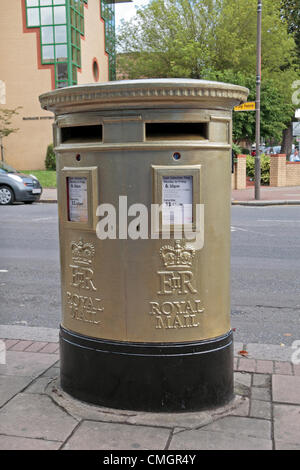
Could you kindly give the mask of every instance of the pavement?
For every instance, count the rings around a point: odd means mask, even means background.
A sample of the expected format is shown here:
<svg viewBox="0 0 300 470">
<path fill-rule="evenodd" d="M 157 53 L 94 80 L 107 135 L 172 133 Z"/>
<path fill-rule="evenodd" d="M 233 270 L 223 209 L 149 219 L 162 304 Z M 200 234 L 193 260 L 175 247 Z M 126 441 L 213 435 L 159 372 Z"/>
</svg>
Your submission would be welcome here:
<svg viewBox="0 0 300 470">
<path fill-rule="evenodd" d="M 174 451 L 229 450 L 300 450 L 300 340 L 292 347 L 262 344 L 249 344 L 235 343 L 234 365 L 235 398 L 225 406 L 200 412 L 166 413 L 154 413 L 112 409 L 88 404 L 75 399 L 61 389 L 59 378 L 59 359 L 58 330 L 54 329 L 13 325 L 0 325 L 2 352 L 0 356 L 0 450 L 109 450 L 110 454 L 104 453 L 102 459 L 110 458 L 125 450 L 139 458 L 139 451 L 163 451 L 168 455 L 174 455 Z"/>
<path fill-rule="evenodd" d="M 242 190 L 232 190 L 232 205 L 263 205 L 261 206 L 269 205 L 300 205 L 300 186 L 286 187 L 271 187 L 261 186 L 261 198 L 259 201 L 255 200 L 254 187 L 250 186 Z M 40 202 L 57 202 L 57 190 L 53 188 L 44 188 Z"/>
</svg>

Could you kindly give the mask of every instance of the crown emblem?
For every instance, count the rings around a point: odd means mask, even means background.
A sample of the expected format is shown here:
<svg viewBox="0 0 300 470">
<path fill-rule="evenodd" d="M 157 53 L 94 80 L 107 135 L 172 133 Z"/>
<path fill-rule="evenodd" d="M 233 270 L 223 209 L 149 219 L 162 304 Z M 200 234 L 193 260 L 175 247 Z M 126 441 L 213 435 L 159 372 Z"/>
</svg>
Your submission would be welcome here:
<svg viewBox="0 0 300 470">
<path fill-rule="evenodd" d="M 179 268 L 183 268 L 192 267 L 193 260 L 195 255 L 195 250 L 192 248 L 186 247 L 185 241 L 176 240 L 173 247 L 168 245 L 164 246 L 160 249 L 160 255 L 164 264 L 165 268 L 170 269 Z"/>
<path fill-rule="evenodd" d="M 72 255 L 72 259 L 74 263 L 84 265 L 91 265 L 93 258 L 95 254 L 95 248 L 93 244 L 89 243 L 85 243 L 82 238 L 81 238 L 78 243 L 74 242 L 73 241 L 71 245 Z"/>
</svg>

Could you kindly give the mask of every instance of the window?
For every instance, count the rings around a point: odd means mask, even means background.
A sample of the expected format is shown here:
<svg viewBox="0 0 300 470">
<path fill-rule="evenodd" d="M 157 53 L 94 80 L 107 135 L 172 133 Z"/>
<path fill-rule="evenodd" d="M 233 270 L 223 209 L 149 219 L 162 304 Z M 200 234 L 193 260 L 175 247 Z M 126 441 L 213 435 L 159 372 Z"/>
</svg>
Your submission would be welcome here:
<svg viewBox="0 0 300 470">
<path fill-rule="evenodd" d="M 84 33 L 84 4 L 88 1 L 80 0 L 26 0 L 26 12 L 27 28 L 33 28 L 40 27 L 41 52 L 42 64 L 54 64 L 55 70 L 55 88 L 61 88 L 68 85 L 77 84 L 77 70 L 81 65 L 81 37 Z"/>
<path fill-rule="evenodd" d="M 97 82 L 99 79 L 99 66 L 96 58 L 93 59 L 92 67 L 94 80 Z"/>
</svg>

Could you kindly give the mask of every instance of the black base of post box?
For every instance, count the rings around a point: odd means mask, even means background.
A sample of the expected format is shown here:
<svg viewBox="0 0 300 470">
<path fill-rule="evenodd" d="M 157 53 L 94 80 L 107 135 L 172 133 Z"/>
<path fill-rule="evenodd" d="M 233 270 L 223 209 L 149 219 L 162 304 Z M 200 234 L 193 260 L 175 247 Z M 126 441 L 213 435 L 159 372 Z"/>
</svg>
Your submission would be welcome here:
<svg viewBox="0 0 300 470">
<path fill-rule="evenodd" d="M 224 405 L 233 398 L 233 342 L 231 330 L 227 335 L 205 341 L 189 343 L 131 343 L 94 339 L 60 328 L 61 384 L 64 391 L 76 398 L 90 403 L 112 408 L 155 412 L 175 412 L 198 411 Z"/>
</svg>

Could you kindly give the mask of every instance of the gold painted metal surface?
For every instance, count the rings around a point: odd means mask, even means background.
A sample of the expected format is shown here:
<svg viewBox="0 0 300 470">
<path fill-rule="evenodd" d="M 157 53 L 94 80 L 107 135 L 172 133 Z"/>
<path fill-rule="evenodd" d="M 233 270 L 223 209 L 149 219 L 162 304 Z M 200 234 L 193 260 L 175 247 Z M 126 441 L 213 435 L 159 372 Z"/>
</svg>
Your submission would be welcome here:
<svg viewBox="0 0 300 470">
<path fill-rule="evenodd" d="M 132 82 L 119 82 L 97 85 L 73 87 L 48 93 L 41 97 L 42 106 L 56 113 L 56 138 L 62 292 L 62 325 L 69 330 L 92 337 L 122 341 L 156 343 L 199 341 L 223 335 L 230 330 L 230 217 L 231 195 L 231 124 L 232 108 L 247 99 L 248 90 L 236 86 L 192 80 L 144 80 Z M 180 167 L 183 174 L 190 175 L 190 168 L 196 170 L 199 188 L 194 192 L 193 201 L 204 205 L 204 247 L 197 250 L 190 241 L 171 239 L 129 239 L 99 240 L 94 227 L 98 220 L 95 213 L 95 204 L 109 203 L 119 208 L 119 196 L 127 196 L 127 207 L 137 203 L 144 204 L 150 210 L 152 202 L 161 197 L 152 172 L 159 166 L 171 173 Z M 93 170 L 89 182 L 92 218 L 87 228 L 66 220 L 66 175 L 84 171 L 89 174 Z M 196 141 L 187 140 L 150 142 L 145 139 L 145 122 L 208 122 L 208 139 Z M 71 126 L 80 123 L 103 124 L 103 141 L 71 144 L 60 142 L 60 126 Z M 177 162 L 173 158 L 174 152 L 180 152 L 181 158 Z M 78 153 L 81 161 L 75 160 Z"/>
</svg>

